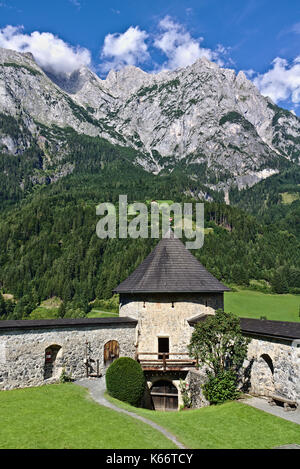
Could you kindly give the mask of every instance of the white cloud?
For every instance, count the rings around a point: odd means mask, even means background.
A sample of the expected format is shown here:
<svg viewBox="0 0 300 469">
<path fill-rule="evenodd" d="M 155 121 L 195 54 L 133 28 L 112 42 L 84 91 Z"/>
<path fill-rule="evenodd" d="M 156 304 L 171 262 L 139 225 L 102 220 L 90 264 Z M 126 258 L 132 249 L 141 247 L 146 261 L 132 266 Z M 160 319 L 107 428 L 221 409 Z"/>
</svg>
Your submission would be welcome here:
<svg viewBox="0 0 300 469">
<path fill-rule="evenodd" d="M 277 57 L 272 63 L 273 67 L 264 74 L 259 74 L 253 81 L 263 95 L 268 96 L 275 102 L 290 100 L 292 103 L 296 104 L 300 103 L 300 56 L 295 59 L 291 65 L 288 64 L 287 60 Z"/>
<path fill-rule="evenodd" d="M 300 34 L 300 22 L 296 23 L 292 26 L 291 31 L 292 32 L 296 34 Z"/>
<path fill-rule="evenodd" d="M 168 16 L 167 16 L 161 20 L 159 24 L 159 28 L 161 32 L 155 40 L 153 45 L 167 56 L 167 61 L 163 64 L 163 69 L 170 69 L 172 70 L 178 68 L 185 67 L 192 64 L 201 57 L 205 57 L 210 60 L 214 60 L 218 61 L 218 52 L 215 52 L 210 49 L 201 47 L 203 39 L 202 37 L 195 39 L 191 35 L 181 24 L 175 22 Z"/>
<path fill-rule="evenodd" d="M 100 65 L 100 70 L 104 73 L 112 69 L 118 70 L 127 65 L 138 65 L 152 60 L 153 71 L 172 70 L 193 64 L 199 58 L 203 57 L 216 62 L 221 66 L 225 65 L 222 57 L 227 63 L 234 64 L 228 56 L 229 49 L 219 44 L 216 49 L 212 50 L 201 46 L 203 37 L 193 38 L 183 25 L 176 22 L 169 16 L 166 16 L 159 22 L 157 32 L 149 34 L 137 27 L 131 26 L 123 33 L 108 34 L 105 38 L 103 47 L 100 56 L 103 61 Z M 154 49 L 159 49 L 161 53 L 167 57 L 165 61 L 161 66 L 153 62 L 150 53 Z"/>
<path fill-rule="evenodd" d="M 242 70 L 246 76 L 248 80 L 249 79 L 250 80 L 251 79 L 256 75 L 258 74 L 252 69 L 247 69 L 249 70 Z"/>
<path fill-rule="evenodd" d="M 79 0 L 69 0 L 69 2 L 73 4 L 75 6 L 79 8 L 81 7 L 81 2 L 80 4 Z"/>
<path fill-rule="evenodd" d="M 44 69 L 50 72 L 61 74 L 66 73 L 70 73 L 83 66 L 89 66 L 91 62 L 91 54 L 87 49 L 80 47 L 74 47 L 68 44 L 61 39 L 51 33 L 41 33 L 36 31 L 28 35 L 22 33 L 23 27 L 21 26 L 15 27 L 10 25 L 0 30 L 0 47 L 14 50 L 20 52 L 31 52 L 39 65 Z"/>
<path fill-rule="evenodd" d="M 138 26 L 134 27 L 130 26 L 123 34 L 118 33 L 108 34 L 105 38 L 101 54 L 101 58 L 105 59 L 101 66 L 102 71 L 106 72 L 112 69 L 118 70 L 127 65 L 136 65 L 144 62 L 149 59 L 148 47 L 145 41 L 148 37 L 148 34 L 144 31 L 140 30 Z"/>
</svg>

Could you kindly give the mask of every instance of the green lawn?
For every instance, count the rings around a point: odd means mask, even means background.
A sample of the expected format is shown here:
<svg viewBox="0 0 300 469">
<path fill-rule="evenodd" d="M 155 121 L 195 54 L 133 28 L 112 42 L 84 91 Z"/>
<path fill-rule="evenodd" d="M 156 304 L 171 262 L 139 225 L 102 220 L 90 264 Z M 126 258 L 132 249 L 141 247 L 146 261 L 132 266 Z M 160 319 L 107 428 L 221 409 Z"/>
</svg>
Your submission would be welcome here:
<svg viewBox="0 0 300 469">
<path fill-rule="evenodd" d="M 73 384 L 60 384 L 9 391 L 0 391 L 0 449 L 121 449 L 175 449 L 174 445 L 160 433 L 143 423 L 99 405 L 90 398 L 86 390 Z M 137 409 L 109 397 L 111 401 L 122 407 L 152 420 L 167 429 L 189 448 L 211 449 L 270 448 L 281 445 L 295 443 L 300 444 L 300 426 L 268 414 L 238 402 L 231 402 L 218 406 L 213 406 L 201 409 L 177 412 L 156 412 L 144 409 Z"/>
<path fill-rule="evenodd" d="M 0 392 L 0 449 L 138 449 L 152 449 L 177 448 L 160 433 L 147 425 L 132 418 L 103 407 L 92 401 L 86 390 L 74 384 L 66 384 L 54 385 Z"/>
<path fill-rule="evenodd" d="M 224 308 L 226 312 L 231 312 L 241 317 L 248 317 L 259 318 L 263 316 L 270 320 L 291 321 L 300 322 L 299 314 L 300 300 L 300 295 L 284 294 L 269 294 L 248 290 L 240 290 L 236 292 L 226 292 L 224 300 Z"/>
<path fill-rule="evenodd" d="M 92 309 L 87 315 L 88 318 L 101 318 L 114 317 L 118 317 L 118 313 L 114 313 L 110 312 L 102 311 L 96 309 Z"/>
<path fill-rule="evenodd" d="M 270 449 L 281 445 L 295 443 L 300 444 L 300 426 L 256 409 L 239 402 L 230 402 L 217 406 L 206 407 L 201 409 L 176 412 L 157 412 L 144 409 L 137 409 L 107 396 L 110 401 L 120 406 L 152 420 L 167 429 L 173 434 L 187 447 L 193 449 Z"/>
</svg>

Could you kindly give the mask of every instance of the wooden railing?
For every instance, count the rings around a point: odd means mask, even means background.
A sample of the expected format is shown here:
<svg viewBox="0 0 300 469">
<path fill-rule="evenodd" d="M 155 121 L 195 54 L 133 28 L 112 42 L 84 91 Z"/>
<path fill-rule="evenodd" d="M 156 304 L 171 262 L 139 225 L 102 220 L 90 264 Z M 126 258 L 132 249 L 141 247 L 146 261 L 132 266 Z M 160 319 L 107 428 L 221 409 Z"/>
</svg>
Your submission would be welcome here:
<svg viewBox="0 0 300 469">
<path fill-rule="evenodd" d="M 143 368 L 161 368 L 165 371 L 169 369 L 188 367 L 193 367 L 198 365 L 198 361 L 193 359 L 187 358 L 170 358 L 170 356 L 182 356 L 189 357 L 188 353 L 177 352 L 173 353 L 154 352 L 141 352 L 137 354 L 137 360 Z M 145 356 L 154 356 L 158 358 L 154 358 L 150 359 L 145 358 L 141 358 Z"/>
</svg>

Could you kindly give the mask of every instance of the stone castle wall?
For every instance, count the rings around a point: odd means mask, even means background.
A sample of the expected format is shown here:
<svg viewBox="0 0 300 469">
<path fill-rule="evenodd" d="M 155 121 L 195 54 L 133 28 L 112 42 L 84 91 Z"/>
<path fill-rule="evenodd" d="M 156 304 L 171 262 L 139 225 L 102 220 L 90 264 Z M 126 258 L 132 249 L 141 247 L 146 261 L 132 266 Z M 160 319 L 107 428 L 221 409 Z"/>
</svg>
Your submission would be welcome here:
<svg viewBox="0 0 300 469">
<path fill-rule="evenodd" d="M 296 402 L 300 405 L 300 348 L 298 343 L 294 345 L 290 342 L 277 339 L 250 337 L 251 341 L 248 347 L 248 352 L 247 357 L 240 372 L 240 390 L 253 395 L 263 397 L 268 397 L 272 395 L 278 395 Z M 189 372 L 187 376 L 192 398 L 192 407 L 197 408 L 209 405 L 203 394 L 202 387 L 207 380 L 207 376 L 203 367 L 198 370 L 194 369 Z"/>
<path fill-rule="evenodd" d="M 187 349 L 193 329 L 186 320 L 201 313 L 213 314 L 213 300 L 217 310 L 218 306 L 218 298 L 204 299 L 196 298 L 186 301 L 185 296 L 176 298 L 163 296 L 148 297 L 144 300 L 134 301 L 130 298 L 124 299 L 120 309 L 120 315 L 138 318 L 139 324 L 100 325 L 94 326 L 88 325 L 31 329 L 17 329 L 0 332 L 0 389 L 4 390 L 21 387 L 36 386 L 57 381 L 63 369 L 76 380 L 86 375 L 85 360 L 87 356 L 93 360 L 92 365 L 96 373 L 97 360 L 99 360 L 99 372 L 105 374 L 104 355 L 104 346 L 108 341 L 115 340 L 119 343 L 120 356 L 136 357 L 136 344 L 139 352 L 158 352 L 158 337 L 169 337 L 171 353 L 182 352 L 187 353 Z M 244 365 L 242 382 L 244 391 L 261 396 L 277 394 L 300 403 L 300 345 L 291 341 L 252 336 L 248 349 L 248 355 Z M 188 379 L 194 395 L 193 407 L 207 405 L 201 391 L 201 386 L 205 381 L 205 374 L 202 369 L 188 373 Z M 45 349 L 54 345 L 60 347 L 56 360 L 52 378 L 45 380 Z"/>
<path fill-rule="evenodd" d="M 86 375 L 85 361 L 87 350 L 86 342 L 88 342 L 88 356 L 95 361 L 91 363 L 96 373 L 96 360 L 99 360 L 100 373 L 104 374 L 104 345 L 111 340 L 118 341 L 120 348 L 120 355 L 135 358 L 136 326 L 107 326 L 55 328 L 49 329 L 15 330 L 1 332 L 0 339 L 0 389 L 5 390 L 21 387 L 36 386 L 58 380 L 63 369 L 76 380 Z M 44 378 L 45 358 L 45 349 L 53 345 L 57 345 L 61 347 L 56 359 L 54 377 L 46 382 Z"/>
<path fill-rule="evenodd" d="M 300 348 L 295 343 L 294 347 L 291 342 L 284 341 L 279 339 L 259 338 L 253 337 L 248 347 L 248 356 L 245 362 L 244 367 L 246 375 L 245 380 L 245 384 L 249 383 L 249 392 L 254 395 L 269 396 L 273 394 L 282 396 L 300 403 Z"/>
</svg>

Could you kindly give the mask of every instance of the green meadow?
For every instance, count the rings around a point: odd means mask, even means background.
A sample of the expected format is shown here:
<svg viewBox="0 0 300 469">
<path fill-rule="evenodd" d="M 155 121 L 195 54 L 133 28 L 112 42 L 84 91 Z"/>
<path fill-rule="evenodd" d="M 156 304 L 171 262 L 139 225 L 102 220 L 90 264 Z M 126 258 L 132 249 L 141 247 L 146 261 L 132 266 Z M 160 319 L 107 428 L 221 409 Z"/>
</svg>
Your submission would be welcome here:
<svg viewBox="0 0 300 469">
<path fill-rule="evenodd" d="M 290 321 L 296 322 L 300 320 L 299 314 L 300 306 L 300 295 L 284 294 L 268 294 L 250 290 L 238 289 L 238 291 L 226 292 L 224 299 L 224 308 L 226 312 L 231 312 L 241 317 L 258 318 L 265 317 L 269 320 Z"/>
</svg>

